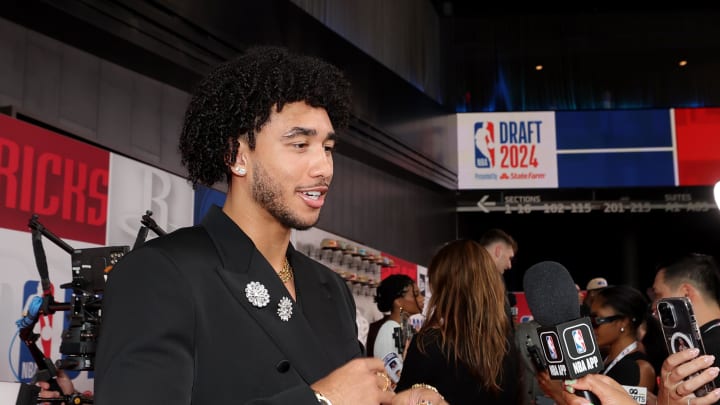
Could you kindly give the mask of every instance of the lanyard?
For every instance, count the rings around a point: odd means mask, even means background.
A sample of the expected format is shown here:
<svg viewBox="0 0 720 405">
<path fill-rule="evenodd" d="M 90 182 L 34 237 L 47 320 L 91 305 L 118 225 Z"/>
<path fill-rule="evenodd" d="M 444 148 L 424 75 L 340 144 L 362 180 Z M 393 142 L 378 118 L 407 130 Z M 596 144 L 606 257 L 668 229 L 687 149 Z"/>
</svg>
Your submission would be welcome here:
<svg viewBox="0 0 720 405">
<path fill-rule="evenodd" d="M 637 341 L 633 341 L 630 345 L 626 346 L 618 355 L 605 369 L 603 372 L 604 375 L 608 375 L 607 374 L 614 365 L 615 365 L 623 358 L 628 354 L 633 351 L 637 348 L 638 343 Z"/>
<path fill-rule="evenodd" d="M 715 320 L 710 326 L 700 333 L 704 333 L 703 334 L 708 332 L 716 327 L 720 326 L 720 320 Z"/>
</svg>

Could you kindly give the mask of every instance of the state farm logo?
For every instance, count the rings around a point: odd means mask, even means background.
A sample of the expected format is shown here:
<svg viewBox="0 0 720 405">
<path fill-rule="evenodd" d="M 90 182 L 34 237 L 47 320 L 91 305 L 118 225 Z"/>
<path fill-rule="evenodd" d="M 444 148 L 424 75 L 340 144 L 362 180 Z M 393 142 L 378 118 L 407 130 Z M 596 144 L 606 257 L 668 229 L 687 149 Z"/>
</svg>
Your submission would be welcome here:
<svg viewBox="0 0 720 405">
<path fill-rule="evenodd" d="M 474 126 L 475 157 L 474 161 L 477 168 L 491 168 L 495 166 L 495 125 L 491 122 L 476 122 Z"/>
</svg>

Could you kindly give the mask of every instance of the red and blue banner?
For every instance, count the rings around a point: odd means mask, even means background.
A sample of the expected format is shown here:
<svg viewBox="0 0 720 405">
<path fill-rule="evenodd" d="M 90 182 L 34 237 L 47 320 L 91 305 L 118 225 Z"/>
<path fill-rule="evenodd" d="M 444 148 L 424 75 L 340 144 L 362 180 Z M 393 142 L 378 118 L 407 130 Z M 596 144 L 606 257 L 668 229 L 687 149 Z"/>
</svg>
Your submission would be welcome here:
<svg viewBox="0 0 720 405">
<path fill-rule="evenodd" d="M 192 224 L 193 206 L 193 191 L 185 179 L 114 153 L 5 115 L 0 115 L 0 242 L 0 317 L 0 347 L 8 354 L 0 365 L 0 381 L 16 381 L 29 382 L 34 376 L 38 366 L 27 347 L 18 339 L 16 321 L 22 318 L 29 304 L 44 293 L 40 285 L 41 276 L 33 249 L 29 222 L 34 214 L 43 227 L 75 251 L 106 246 L 133 246 L 140 228 L 142 215 L 151 210 L 153 219 L 165 232 Z M 44 235 L 41 240 L 47 265 L 47 276 L 54 287 L 53 299 L 57 303 L 72 303 L 72 258 L 69 252 Z M 70 313 L 60 310 L 38 317 L 32 331 L 40 336 L 34 344 L 46 358 L 53 362 L 65 357 L 60 353 L 61 333 L 70 327 Z M 93 373 L 67 370 L 79 391 L 92 390 Z"/>
<path fill-rule="evenodd" d="M 713 185 L 720 177 L 720 108 L 698 108 L 694 109 L 672 109 L 503 113 L 470 113 L 457 115 L 458 133 L 458 189 L 584 188 L 652 187 Z"/>
</svg>

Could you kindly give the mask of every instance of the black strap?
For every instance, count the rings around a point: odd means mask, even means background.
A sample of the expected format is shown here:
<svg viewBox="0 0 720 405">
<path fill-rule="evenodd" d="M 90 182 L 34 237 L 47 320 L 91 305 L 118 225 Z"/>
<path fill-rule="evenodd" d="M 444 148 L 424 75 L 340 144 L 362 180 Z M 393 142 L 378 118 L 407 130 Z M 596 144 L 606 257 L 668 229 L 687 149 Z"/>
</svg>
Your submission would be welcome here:
<svg viewBox="0 0 720 405">
<path fill-rule="evenodd" d="M 26 384 L 21 384 L 18 394 L 17 398 L 16 405 L 36 405 L 39 392 L 40 392 L 40 387 L 34 385 Z"/>
</svg>

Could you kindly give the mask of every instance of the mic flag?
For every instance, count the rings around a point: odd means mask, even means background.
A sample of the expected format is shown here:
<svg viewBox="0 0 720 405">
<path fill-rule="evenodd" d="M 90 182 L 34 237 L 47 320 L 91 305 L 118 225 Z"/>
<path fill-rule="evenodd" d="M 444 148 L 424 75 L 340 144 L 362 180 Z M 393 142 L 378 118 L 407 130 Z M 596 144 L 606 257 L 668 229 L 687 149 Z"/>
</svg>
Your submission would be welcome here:
<svg viewBox="0 0 720 405">
<path fill-rule="evenodd" d="M 591 373 L 601 372 L 604 368 L 589 319 L 585 317 L 553 326 L 543 327 L 538 328 L 538 333 L 549 373 L 552 379 L 575 379 Z"/>
<path fill-rule="evenodd" d="M 388 375 L 393 383 L 397 384 L 399 381 L 403 366 L 403 362 L 397 354 L 392 351 L 383 357 L 385 369 Z"/>
<path fill-rule="evenodd" d="M 531 266 L 524 275 L 523 285 L 531 313 L 540 326 L 537 330 L 549 374 L 552 379 L 575 379 L 591 373 L 601 372 L 604 367 L 589 317 L 579 317 L 579 304 L 574 281 L 565 267 L 556 262 L 546 261 Z"/>
</svg>

